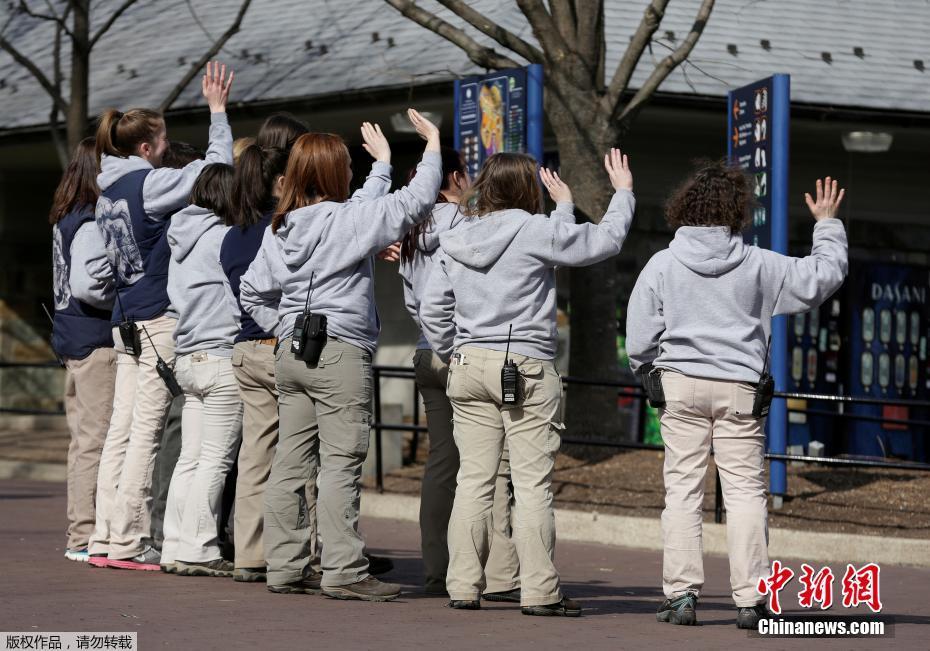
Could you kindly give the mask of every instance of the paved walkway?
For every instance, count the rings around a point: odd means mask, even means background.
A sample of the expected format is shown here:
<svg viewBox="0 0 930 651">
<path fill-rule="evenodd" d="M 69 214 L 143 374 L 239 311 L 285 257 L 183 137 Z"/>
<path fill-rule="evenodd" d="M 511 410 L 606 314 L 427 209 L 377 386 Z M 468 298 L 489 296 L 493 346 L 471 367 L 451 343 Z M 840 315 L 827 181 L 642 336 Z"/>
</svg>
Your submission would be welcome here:
<svg viewBox="0 0 930 651">
<path fill-rule="evenodd" d="M 886 614 L 895 616 L 894 639 L 794 640 L 749 638 L 747 631 L 737 631 L 727 583 L 727 562 L 720 557 L 706 559 L 709 581 L 698 612 L 703 626 L 686 629 L 655 623 L 654 611 L 661 598 L 659 586 L 661 554 L 588 544 L 559 543 L 557 559 L 568 593 L 582 602 L 586 616 L 575 620 L 524 617 L 514 604 L 491 604 L 479 612 L 457 612 L 445 608 L 445 600 L 425 597 L 417 590 L 422 580 L 417 527 L 411 523 L 372 518 L 363 519 L 363 530 L 373 551 L 393 558 L 397 568 L 389 577 L 410 589 L 396 602 L 381 604 L 338 601 L 316 596 L 270 594 L 262 584 L 238 584 L 226 579 L 197 578 L 93 568 L 64 560 L 65 486 L 59 483 L 0 480 L 0 631 L 138 631 L 139 649 L 377 649 L 534 649 L 643 649 L 798 648 L 874 649 L 930 647 L 930 612 L 926 606 L 930 592 L 930 570 L 882 567 L 882 596 Z M 793 598 L 783 592 L 783 603 Z M 790 563 L 798 571 L 800 562 Z"/>
</svg>

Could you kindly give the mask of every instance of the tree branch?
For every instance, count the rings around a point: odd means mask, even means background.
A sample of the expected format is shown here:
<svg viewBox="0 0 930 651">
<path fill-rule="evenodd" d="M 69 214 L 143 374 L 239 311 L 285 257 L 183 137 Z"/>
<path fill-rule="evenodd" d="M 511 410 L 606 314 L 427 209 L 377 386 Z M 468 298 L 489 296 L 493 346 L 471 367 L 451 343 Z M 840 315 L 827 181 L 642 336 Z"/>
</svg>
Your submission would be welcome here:
<svg viewBox="0 0 930 651">
<path fill-rule="evenodd" d="M 68 104 L 63 98 L 53 84 L 37 65 L 21 53 L 4 37 L 0 35 L 0 47 L 9 53 L 15 61 L 27 69 L 45 90 L 62 113 L 67 113 L 68 109 Z"/>
<path fill-rule="evenodd" d="M 549 5 L 553 21 L 556 28 L 563 41 L 570 44 L 575 38 L 577 26 L 577 10 L 572 0 L 549 0 Z M 598 4 L 597 0 L 583 0 L 582 4 Z"/>
<path fill-rule="evenodd" d="M 609 85 L 605 98 L 605 107 L 609 114 L 614 113 L 618 105 L 622 94 L 626 89 L 644 51 L 651 41 L 652 36 L 660 25 L 669 0 L 651 0 L 645 11 L 638 27 L 616 69 Z"/>
<path fill-rule="evenodd" d="M 489 47 L 482 45 L 470 37 L 462 30 L 454 26 L 432 13 L 417 6 L 414 0 L 385 0 L 385 2 L 397 10 L 406 17 L 451 42 L 464 51 L 472 62 L 487 69 L 499 69 L 520 66 L 517 62 Z"/>
<path fill-rule="evenodd" d="M 63 18 L 56 15 L 55 16 L 53 7 L 49 5 L 49 10 L 53 13 L 49 14 L 43 14 L 33 11 L 28 5 L 25 0 L 19 0 L 18 6 L 20 11 L 31 17 L 41 20 L 57 23 L 59 29 L 60 29 L 66 33 L 69 37 L 74 37 Z"/>
<path fill-rule="evenodd" d="M 537 39 L 549 61 L 557 64 L 562 62 L 567 56 L 567 46 L 558 31 L 552 17 L 541 0 L 517 0 L 517 4 L 529 22 Z"/>
<path fill-rule="evenodd" d="M 630 120 L 638 113 L 644 103 L 648 100 L 670 73 L 688 57 L 702 34 L 715 4 L 715 0 L 703 0 L 691 29 L 681 45 L 659 63 L 646 81 L 637 91 L 623 109 L 618 118 L 619 121 Z"/>
<path fill-rule="evenodd" d="M 161 112 L 167 111 L 191 81 L 210 60 L 216 55 L 229 39 L 239 31 L 244 16 L 250 5 L 252 0 L 244 0 L 232 25 L 217 39 L 209 50 L 196 62 L 192 66 L 159 106 Z"/>
<path fill-rule="evenodd" d="M 125 0 L 122 5 L 115 10 L 106 22 L 98 29 L 97 33 L 93 35 L 89 42 L 89 49 L 92 49 L 96 43 L 113 25 L 124 12 L 137 2 L 137 0 Z"/>
<path fill-rule="evenodd" d="M 543 55 L 540 50 L 470 7 L 461 0 L 436 0 L 441 4 L 480 31 L 493 39 L 503 46 L 521 56 L 532 63 L 542 63 Z"/>
<path fill-rule="evenodd" d="M 66 168 L 68 163 L 67 148 L 66 144 L 63 142 L 58 130 L 58 116 L 59 112 L 57 104 L 53 101 L 50 113 L 49 122 L 51 137 L 62 169 Z M 64 30 L 60 26 L 56 29 L 53 47 L 53 83 L 56 90 L 60 93 L 62 81 L 62 75 L 60 62 L 61 56 L 61 35 Z M 66 8 L 65 17 L 70 13 L 71 5 Z"/>
</svg>

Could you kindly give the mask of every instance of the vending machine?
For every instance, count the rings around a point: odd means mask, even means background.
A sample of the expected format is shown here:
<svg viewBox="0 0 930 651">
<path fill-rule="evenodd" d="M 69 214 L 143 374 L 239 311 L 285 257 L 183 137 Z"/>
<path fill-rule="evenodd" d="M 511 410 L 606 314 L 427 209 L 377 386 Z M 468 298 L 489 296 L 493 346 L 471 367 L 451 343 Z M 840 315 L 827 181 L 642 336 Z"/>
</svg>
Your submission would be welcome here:
<svg viewBox="0 0 930 651">
<path fill-rule="evenodd" d="M 818 308 L 807 312 L 793 315 L 789 318 L 788 333 L 788 367 L 787 392 L 794 393 L 839 395 L 843 387 L 843 321 L 845 317 L 844 302 L 841 290 Z M 825 456 L 831 456 L 843 452 L 844 439 L 837 436 L 843 423 L 834 416 L 839 406 L 834 402 L 803 399 L 790 399 L 788 403 L 788 446 L 802 446 L 807 453 L 810 441 L 818 441 L 824 445 Z"/>
<path fill-rule="evenodd" d="M 927 298 L 930 285 L 930 268 L 911 265 L 859 263 L 851 265 L 846 291 L 849 308 L 848 357 L 848 378 L 850 395 L 892 400 L 927 400 L 930 395 L 930 373 L 927 350 L 930 322 Z M 906 406 L 857 404 L 848 409 L 850 413 L 866 417 L 870 420 L 849 419 L 846 426 L 847 450 L 850 454 L 890 457 L 926 461 L 926 427 L 910 425 L 895 421 L 928 420 L 928 409 Z"/>
</svg>

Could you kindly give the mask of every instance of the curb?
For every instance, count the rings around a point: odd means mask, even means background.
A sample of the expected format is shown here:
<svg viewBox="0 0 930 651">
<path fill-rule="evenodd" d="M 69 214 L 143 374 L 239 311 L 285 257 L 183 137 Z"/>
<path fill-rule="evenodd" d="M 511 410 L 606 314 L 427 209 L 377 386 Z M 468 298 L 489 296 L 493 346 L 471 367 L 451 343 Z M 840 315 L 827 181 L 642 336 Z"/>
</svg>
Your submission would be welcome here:
<svg viewBox="0 0 930 651">
<path fill-rule="evenodd" d="M 66 464 L 10 460 L 0 460 L 0 479 L 22 479 L 55 482 L 67 482 L 67 468 Z"/>
<path fill-rule="evenodd" d="M 769 529 L 769 551 L 770 559 L 799 559 L 805 562 L 838 563 L 874 563 L 930 568 L 929 540 L 888 538 L 858 534 L 822 533 L 783 529 Z M 555 509 L 557 539 L 658 551 L 663 549 L 660 519 Z M 379 494 L 373 491 L 364 491 L 361 503 L 361 514 L 365 516 L 418 522 L 419 498 L 407 495 Z M 705 553 L 726 556 L 727 552 L 725 535 L 726 525 L 705 522 L 703 526 L 703 545 Z"/>
</svg>

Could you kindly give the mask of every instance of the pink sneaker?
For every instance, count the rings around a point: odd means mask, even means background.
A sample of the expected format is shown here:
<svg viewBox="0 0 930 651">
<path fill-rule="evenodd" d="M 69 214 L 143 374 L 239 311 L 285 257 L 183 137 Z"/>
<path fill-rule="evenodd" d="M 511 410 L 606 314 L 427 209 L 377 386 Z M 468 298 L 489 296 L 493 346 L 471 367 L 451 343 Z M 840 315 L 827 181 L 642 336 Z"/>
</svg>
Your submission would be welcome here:
<svg viewBox="0 0 930 651">
<path fill-rule="evenodd" d="M 132 570 L 151 571 L 160 571 L 160 563 L 161 557 L 159 552 L 150 546 L 146 546 L 143 552 L 133 557 L 126 559 L 108 559 L 108 566 L 112 568 Z"/>
<path fill-rule="evenodd" d="M 109 566 L 109 560 L 107 554 L 90 554 L 89 557 L 88 562 L 90 566 L 98 568 L 104 568 Z"/>
</svg>

